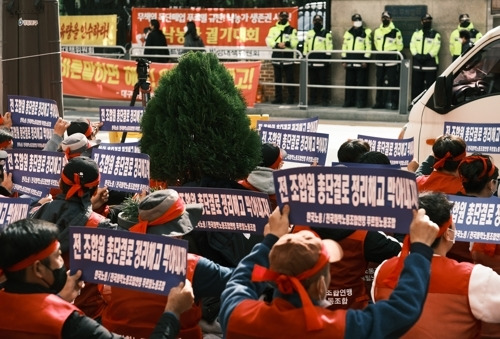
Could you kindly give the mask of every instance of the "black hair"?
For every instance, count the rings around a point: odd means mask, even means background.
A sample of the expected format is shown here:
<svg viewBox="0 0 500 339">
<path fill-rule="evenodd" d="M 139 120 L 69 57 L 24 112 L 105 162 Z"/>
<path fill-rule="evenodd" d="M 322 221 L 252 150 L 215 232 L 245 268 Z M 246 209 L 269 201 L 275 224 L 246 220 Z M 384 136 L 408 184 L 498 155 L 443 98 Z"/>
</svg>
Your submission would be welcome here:
<svg viewBox="0 0 500 339">
<path fill-rule="evenodd" d="M 423 208 L 430 220 L 440 226 L 444 223 L 449 220 L 454 204 L 453 202 L 450 202 L 445 194 L 441 192 L 426 192 L 419 195 L 419 208 Z M 431 247 L 436 248 L 440 241 L 440 237 L 434 241 Z"/>
<path fill-rule="evenodd" d="M 43 250 L 49 246 L 58 237 L 59 231 L 57 225 L 47 221 L 35 219 L 22 219 L 8 225 L 0 234 L 0 267 L 4 272 L 8 280 L 20 281 L 24 281 L 26 269 L 12 272 L 5 270 L 30 256 Z"/>
<path fill-rule="evenodd" d="M 153 26 L 154 30 L 159 30 L 160 28 L 160 24 L 158 20 L 156 19 L 151 19 L 150 22 L 151 26 Z"/>
<path fill-rule="evenodd" d="M 497 179 L 499 174 L 498 168 L 494 166 L 490 156 L 485 154 L 477 153 L 473 153 L 472 155 L 467 157 L 459 164 L 458 168 L 459 174 L 462 180 L 462 184 L 467 194 L 479 194 L 492 179 Z M 488 175 L 492 170 L 493 166 L 494 168 L 492 175 Z M 486 169 L 484 165 L 484 164 L 486 164 Z"/>
<path fill-rule="evenodd" d="M 449 134 L 444 134 L 437 138 L 434 143 L 432 147 L 434 157 L 438 160 L 446 156 L 448 152 L 454 157 L 458 156 L 466 151 L 466 145 L 465 141 L 461 138 L 457 136 Z M 453 160 L 449 159 L 451 160 L 446 160 L 442 168 L 447 171 L 454 172 L 458 167 L 460 160 Z"/>
<path fill-rule="evenodd" d="M 359 159 L 358 163 L 377 164 L 382 164 L 389 165 L 391 164 L 390 160 L 384 153 L 377 151 L 368 151 L 360 156 Z"/>
<path fill-rule="evenodd" d="M 469 40 L 471 39 L 471 35 L 469 30 L 465 29 L 459 31 L 459 37 L 462 38 L 466 38 L 464 39 Z"/>
<path fill-rule="evenodd" d="M 366 152 L 370 151 L 370 147 L 369 143 L 360 139 L 350 139 L 343 143 L 339 148 L 337 153 L 338 161 L 341 162 L 349 162 L 351 163 L 359 161 L 359 157 Z"/>
<path fill-rule="evenodd" d="M 188 21 L 186 25 L 187 29 L 186 34 L 185 32 L 184 36 L 191 35 L 195 41 L 199 39 L 198 33 L 197 35 L 196 25 L 194 21 Z"/>
</svg>

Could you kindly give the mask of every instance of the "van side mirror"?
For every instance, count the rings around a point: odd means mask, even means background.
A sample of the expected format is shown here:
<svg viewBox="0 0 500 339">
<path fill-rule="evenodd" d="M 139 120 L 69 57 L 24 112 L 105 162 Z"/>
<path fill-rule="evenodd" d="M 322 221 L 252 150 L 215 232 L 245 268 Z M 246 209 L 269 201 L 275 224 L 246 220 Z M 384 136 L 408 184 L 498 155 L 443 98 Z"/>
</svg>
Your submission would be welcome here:
<svg viewBox="0 0 500 339">
<path fill-rule="evenodd" d="M 453 79 L 452 75 L 445 76 L 443 75 L 437 78 L 435 83 L 434 92 L 434 105 L 436 109 L 446 109 L 451 106 L 452 92 L 452 83 Z"/>
</svg>

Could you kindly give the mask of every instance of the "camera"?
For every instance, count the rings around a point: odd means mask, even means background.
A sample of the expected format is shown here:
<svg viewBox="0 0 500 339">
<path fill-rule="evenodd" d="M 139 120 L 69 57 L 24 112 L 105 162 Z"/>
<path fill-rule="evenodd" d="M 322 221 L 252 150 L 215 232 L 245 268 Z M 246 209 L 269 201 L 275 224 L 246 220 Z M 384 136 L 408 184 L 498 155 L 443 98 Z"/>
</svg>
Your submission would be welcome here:
<svg viewBox="0 0 500 339">
<path fill-rule="evenodd" d="M 136 60 L 137 65 L 136 67 L 136 71 L 138 76 L 138 80 L 141 81 L 145 81 L 148 79 L 149 75 L 149 67 L 150 61 L 146 59 L 140 58 Z"/>
</svg>

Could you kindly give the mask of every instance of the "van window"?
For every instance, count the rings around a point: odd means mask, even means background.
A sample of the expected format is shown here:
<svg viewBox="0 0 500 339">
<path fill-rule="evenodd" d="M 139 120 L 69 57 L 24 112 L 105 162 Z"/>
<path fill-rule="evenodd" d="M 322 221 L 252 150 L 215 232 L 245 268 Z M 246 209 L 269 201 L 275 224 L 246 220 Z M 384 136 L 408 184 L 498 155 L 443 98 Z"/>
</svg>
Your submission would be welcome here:
<svg viewBox="0 0 500 339">
<path fill-rule="evenodd" d="M 498 40 L 488 45 L 482 50 L 476 53 L 454 77 L 452 94 L 453 92 L 452 104 L 456 106 L 475 100 L 483 96 L 490 95 L 500 95 L 500 41 Z"/>
</svg>

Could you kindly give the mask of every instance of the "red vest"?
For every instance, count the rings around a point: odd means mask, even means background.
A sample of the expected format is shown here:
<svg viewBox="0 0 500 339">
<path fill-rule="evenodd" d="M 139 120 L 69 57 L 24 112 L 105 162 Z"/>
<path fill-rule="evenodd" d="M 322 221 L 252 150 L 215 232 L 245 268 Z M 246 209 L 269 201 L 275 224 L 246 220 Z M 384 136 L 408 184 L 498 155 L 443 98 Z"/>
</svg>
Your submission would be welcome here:
<svg viewBox="0 0 500 339">
<path fill-rule="evenodd" d="M 478 338 L 481 325 L 480 321 L 473 316 L 468 300 L 468 292 L 470 277 L 474 265 L 466 262 L 460 263 L 442 256 L 434 256 L 431 265 L 431 275 L 428 293 L 421 316 L 417 322 L 402 338 L 413 338 L 417 339 L 426 338 Z M 375 282 L 374 295 L 375 301 L 388 299 L 392 291 L 384 281 L 393 270 L 400 257 L 395 257 L 388 260 L 381 265 Z"/>
<path fill-rule="evenodd" d="M 365 274 L 368 264 L 364 256 L 364 242 L 368 231 L 360 230 L 337 242 L 341 245 L 343 252 L 343 258 L 338 262 L 330 264 L 330 268 L 331 280 L 327 296 L 327 300 L 333 303 L 328 308 L 332 310 L 339 309 L 350 309 L 348 308 L 362 309 L 368 305 L 369 296 L 368 296 L 363 278 Z"/>
<path fill-rule="evenodd" d="M 456 194 L 459 192 L 465 194 L 461 179 L 457 176 L 455 176 L 438 171 L 434 170 L 430 175 L 426 176 L 420 176 L 416 178 L 417 186 L 419 192 L 429 191 L 433 191 L 440 192 L 448 194 Z"/>
<path fill-rule="evenodd" d="M 52 338 L 61 338 L 61 333 L 64 323 L 71 313 L 75 311 L 82 313 L 77 307 L 65 301 L 56 295 L 43 293 L 27 294 L 8 293 L 0 290 L 0 332 L 0 338 L 13 338 L 20 339 L 35 338 L 39 339 Z"/>
<path fill-rule="evenodd" d="M 345 326 L 346 310 L 341 310 L 333 311 L 317 306 L 316 310 L 321 316 L 324 325 L 323 329 L 315 331 L 307 331 L 306 325 L 302 308 L 297 308 L 282 298 L 276 298 L 269 304 L 263 301 L 255 300 L 246 300 L 237 305 L 231 314 L 226 331 L 226 339 L 273 338 L 298 338 L 296 339 L 313 338 L 317 339 L 326 338 L 331 339 L 344 338 Z"/>
<path fill-rule="evenodd" d="M 164 310 L 169 296 L 138 291 L 112 286 L 110 298 L 106 307 L 102 315 L 102 324 L 109 330 L 124 336 L 129 336 L 133 338 L 149 338 Z M 181 329 L 178 337 L 184 339 L 202 339 L 202 331 L 198 324 L 201 319 L 201 305 L 195 304 L 191 309 L 181 314 L 180 321 Z M 187 279 L 192 281 L 196 265 L 200 257 L 188 252 Z"/>
</svg>

